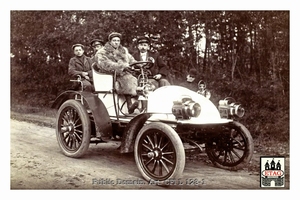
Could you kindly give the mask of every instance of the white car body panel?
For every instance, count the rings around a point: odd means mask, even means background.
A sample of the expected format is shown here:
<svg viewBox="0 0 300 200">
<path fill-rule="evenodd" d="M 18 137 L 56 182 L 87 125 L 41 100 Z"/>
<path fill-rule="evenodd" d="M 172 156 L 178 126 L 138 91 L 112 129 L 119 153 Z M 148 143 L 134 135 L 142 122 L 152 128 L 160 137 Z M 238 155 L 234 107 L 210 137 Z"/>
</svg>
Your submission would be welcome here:
<svg viewBox="0 0 300 200">
<path fill-rule="evenodd" d="M 223 123 L 227 123 L 233 120 L 226 119 L 222 119 L 219 112 L 217 108 L 210 100 L 199 94 L 193 91 L 183 87 L 179 86 L 171 85 L 173 86 L 167 86 L 161 87 L 157 89 L 153 92 L 149 94 L 148 98 L 148 102 L 147 113 L 154 113 L 149 120 L 153 120 L 154 121 L 158 120 L 177 121 L 177 123 L 188 124 L 210 124 Z M 199 116 L 195 118 L 192 118 L 188 120 L 177 120 L 172 112 L 173 101 L 181 100 L 182 96 L 190 96 L 195 102 L 199 103 L 201 107 L 201 111 Z"/>
</svg>

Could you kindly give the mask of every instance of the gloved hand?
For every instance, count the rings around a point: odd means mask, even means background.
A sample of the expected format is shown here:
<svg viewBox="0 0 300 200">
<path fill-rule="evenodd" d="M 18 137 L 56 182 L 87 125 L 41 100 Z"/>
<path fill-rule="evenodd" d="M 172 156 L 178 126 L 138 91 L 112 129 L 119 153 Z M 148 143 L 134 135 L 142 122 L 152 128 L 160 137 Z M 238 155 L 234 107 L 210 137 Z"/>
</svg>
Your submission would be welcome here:
<svg viewBox="0 0 300 200">
<path fill-rule="evenodd" d="M 161 79 L 162 75 L 161 74 L 157 74 L 152 77 L 156 80 L 157 80 Z"/>
<path fill-rule="evenodd" d="M 81 74 L 83 78 L 87 79 L 85 80 L 90 80 L 89 75 L 88 77 L 88 72 L 82 72 L 82 74 Z"/>
<path fill-rule="evenodd" d="M 155 62 L 155 59 L 152 57 L 148 57 L 147 61 L 149 61 L 153 63 Z"/>
</svg>

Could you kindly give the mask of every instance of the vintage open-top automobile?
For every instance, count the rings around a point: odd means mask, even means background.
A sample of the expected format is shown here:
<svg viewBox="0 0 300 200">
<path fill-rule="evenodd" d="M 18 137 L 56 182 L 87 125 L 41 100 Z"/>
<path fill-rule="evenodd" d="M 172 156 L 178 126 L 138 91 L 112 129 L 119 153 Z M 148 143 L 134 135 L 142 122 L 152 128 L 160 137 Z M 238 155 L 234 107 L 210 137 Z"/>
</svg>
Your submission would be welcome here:
<svg viewBox="0 0 300 200">
<path fill-rule="evenodd" d="M 132 114 L 127 114 L 127 108 L 125 98 L 117 94 L 115 88 L 116 74 L 100 74 L 93 67 L 93 81 L 96 92 L 90 92 L 79 90 L 68 90 L 59 95 L 52 106 L 58 110 L 56 121 L 56 135 L 61 152 L 67 156 L 77 158 L 83 156 L 89 147 L 90 143 L 97 143 L 115 138 L 121 138 L 120 153 L 134 152 L 134 156 L 138 169 L 145 180 L 163 182 L 167 180 L 180 177 L 184 169 L 186 161 L 185 157 L 186 153 L 201 153 L 205 152 L 214 165 L 226 169 L 234 169 L 250 162 L 253 154 L 253 142 L 251 134 L 245 126 L 234 120 L 244 115 L 244 109 L 230 97 L 220 101 L 218 108 L 208 99 L 194 91 L 178 86 L 166 86 L 155 89 L 148 83 L 147 68 L 151 68 L 151 62 L 144 61 L 131 64 L 132 68 L 140 74 L 138 78 L 138 96 L 132 98 L 139 102 L 147 100 L 146 110 L 138 109 Z M 97 136 L 96 132 L 101 132 L 101 141 Z M 80 83 L 80 77 L 75 81 Z"/>
</svg>

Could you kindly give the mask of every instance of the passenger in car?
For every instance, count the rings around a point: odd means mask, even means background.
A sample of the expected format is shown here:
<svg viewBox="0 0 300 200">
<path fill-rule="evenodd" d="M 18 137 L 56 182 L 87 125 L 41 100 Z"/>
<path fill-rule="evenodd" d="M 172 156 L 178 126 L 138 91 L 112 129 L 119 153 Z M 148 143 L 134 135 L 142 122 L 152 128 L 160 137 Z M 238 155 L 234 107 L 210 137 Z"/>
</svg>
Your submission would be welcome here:
<svg viewBox="0 0 300 200">
<path fill-rule="evenodd" d="M 75 56 L 70 59 L 68 67 L 68 74 L 72 76 L 72 78 L 77 78 L 76 76 L 80 75 L 82 80 L 81 80 L 83 84 L 83 90 L 90 91 L 94 91 L 94 89 L 92 81 L 92 71 L 91 67 L 93 62 L 92 62 L 91 58 L 90 58 L 85 55 L 84 54 L 84 46 L 81 44 L 74 44 L 72 47 L 72 49 L 74 53 Z"/>
<path fill-rule="evenodd" d="M 131 69 L 129 64 L 136 62 L 132 55 L 129 53 L 127 48 L 121 45 L 121 41 L 122 35 L 116 32 L 112 32 L 108 37 L 108 40 L 103 47 L 99 49 L 95 55 L 95 59 L 97 60 L 97 65 L 95 66 L 96 70 L 102 73 L 106 73 L 113 74 L 115 71 L 117 76 L 116 85 L 116 90 L 118 94 L 123 94 L 125 97 L 129 114 L 133 113 L 138 106 L 138 102 L 136 101 L 132 103 L 131 97 L 137 95 L 136 88 L 137 90 L 137 79 L 131 73 Z"/>
<path fill-rule="evenodd" d="M 95 55 L 99 49 L 103 47 L 105 42 L 101 39 L 93 39 L 90 43 L 91 46 L 93 50 L 93 54 L 91 56 L 92 59 L 96 58 L 95 57 Z"/>
</svg>

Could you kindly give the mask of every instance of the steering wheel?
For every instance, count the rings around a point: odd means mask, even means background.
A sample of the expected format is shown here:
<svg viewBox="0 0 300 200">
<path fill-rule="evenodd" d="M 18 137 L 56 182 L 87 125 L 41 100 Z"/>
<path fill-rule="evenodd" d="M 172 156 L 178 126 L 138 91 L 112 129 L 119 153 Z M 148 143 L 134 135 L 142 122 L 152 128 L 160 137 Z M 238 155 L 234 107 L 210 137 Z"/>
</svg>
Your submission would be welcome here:
<svg viewBox="0 0 300 200">
<path fill-rule="evenodd" d="M 143 69 L 141 68 L 145 69 L 149 69 L 153 67 L 154 63 L 150 61 L 138 61 L 136 62 L 129 65 L 129 66 L 134 68 L 135 69 Z"/>
</svg>

